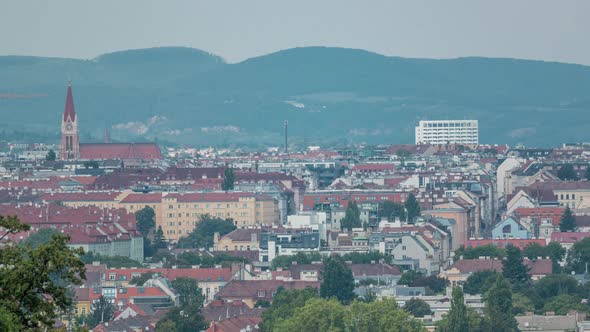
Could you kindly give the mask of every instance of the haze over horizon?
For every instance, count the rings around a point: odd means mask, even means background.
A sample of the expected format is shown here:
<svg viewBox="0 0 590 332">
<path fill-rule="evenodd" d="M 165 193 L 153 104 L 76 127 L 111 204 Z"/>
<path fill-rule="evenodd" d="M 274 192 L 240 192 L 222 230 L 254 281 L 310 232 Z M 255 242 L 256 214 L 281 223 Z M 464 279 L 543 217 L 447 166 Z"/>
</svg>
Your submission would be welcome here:
<svg viewBox="0 0 590 332">
<path fill-rule="evenodd" d="M 461 0 L 424 4 L 381 0 L 368 4 L 349 1 L 338 1 L 278 3 L 271 1 L 241 2 L 218 1 L 214 2 L 176 1 L 173 6 L 159 1 L 131 1 L 121 2 L 110 0 L 93 3 L 82 3 L 71 0 L 57 0 L 50 3 L 35 3 L 28 1 L 8 1 L 0 14 L 0 29 L 3 41 L 0 47 L 0 55 L 26 55 L 89 59 L 108 52 L 151 47 L 180 46 L 195 48 L 219 55 L 231 63 L 293 47 L 326 46 L 362 49 L 384 55 L 417 58 L 450 58 L 474 56 L 512 58 L 552 61 L 590 65 L 590 45 L 586 40 L 585 32 L 590 31 L 590 21 L 586 20 L 586 13 L 590 12 L 590 2 L 581 0 L 564 2 L 526 0 L 516 3 L 508 1 L 494 1 L 476 2 Z"/>
</svg>

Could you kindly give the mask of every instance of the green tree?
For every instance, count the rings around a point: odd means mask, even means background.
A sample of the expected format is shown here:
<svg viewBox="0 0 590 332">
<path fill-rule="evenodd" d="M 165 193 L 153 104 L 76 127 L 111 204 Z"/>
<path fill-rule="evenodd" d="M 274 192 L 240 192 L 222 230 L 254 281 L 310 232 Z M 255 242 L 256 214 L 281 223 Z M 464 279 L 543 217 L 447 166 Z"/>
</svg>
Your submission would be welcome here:
<svg viewBox="0 0 590 332">
<path fill-rule="evenodd" d="M 351 230 L 354 228 L 361 227 L 360 211 L 357 204 L 353 201 L 349 201 L 347 208 L 345 212 L 345 217 L 340 221 L 342 230 Z"/>
<path fill-rule="evenodd" d="M 485 295 L 485 305 L 484 312 L 494 330 L 500 332 L 505 332 L 518 331 L 518 325 L 516 320 L 514 317 L 511 288 L 509 282 L 501 276 L 498 276 L 495 283 Z"/>
<path fill-rule="evenodd" d="M 410 193 L 405 203 L 405 208 L 407 212 L 407 219 L 408 223 L 412 223 L 412 225 L 415 221 L 415 217 L 420 216 L 420 206 L 413 193 Z"/>
<path fill-rule="evenodd" d="M 545 247 L 546 251 L 546 255 L 552 260 L 552 273 L 560 273 L 562 269 L 560 262 L 562 262 L 565 257 L 566 249 L 557 242 L 551 242 Z"/>
<path fill-rule="evenodd" d="M 67 247 L 69 237 L 59 234 L 54 234 L 48 242 L 32 248 L 28 245 L 5 245 L 0 250 L 0 305 L 2 316 L 7 317 L 6 324 L 27 330 L 31 329 L 35 330 L 44 327 L 52 327 L 58 311 L 66 312 L 72 304 L 72 299 L 67 290 L 70 285 L 80 285 L 85 277 L 85 267 L 78 257 L 84 252 L 80 249 L 71 249 Z M 23 224 L 15 217 L 0 217 L 0 225 L 5 231 L 3 237 L 7 234 L 29 229 L 28 225 Z"/>
<path fill-rule="evenodd" d="M 85 264 L 90 264 L 94 262 L 99 262 L 105 264 L 110 268 L 124 268 L 141 267 L 142 265 L 141 263 L 128 257 L 124 256 L 103 256 L 96 254 L 92 252 L 88 252 L 80 256 L 80 260 Z"/>
<path fill-rule="evenodd" d="M 148 272 L 147 273 L 143 273 L 139 276 L 137 276 L 133 277 L 130 281 L 130 284 L 138 286 L 142 286 L 149 280 L 150 280 L 153 274 Z"/>
<path fill-rule="evenodd" d="M 451 307 L 448 313 L 444 318 L 438 325 L 437 331 L 446 332 L 470 332 L 467 310 L 464 300 L 464 296 L 462 291 L 460 287 L 454 287 L 452 293 Z"/>
<path fill-rule="evenodd" d="M 149 235 L 150 231 L 155 227 L 155 213 L 153 208 L 146 206 L 135 213 L 137 224 L 137 228 L 144 237 L 145 239 Z"/>
<path fill-rule="evenodd" d="M 296 308 L 292 316 L 278 321 L 275 325 L 274 331 L 326 331 L 345 331 L 344 319 L 346 314 L 346 308 L 335 299 L 328 300 L 315 298 L 307 301 L 304 307 Z"/>
<path fill-rule="evenodd" d="M 41 245 L 48 243 L 51 239 L 53 235 L 59 235 L 60 233 L 56 229 L 52 228 L 41 228 L 35 233 L 31 234 L 27 240 L 24 243 L 34 249 Z"/>
<path fill-rule="evenodd" d="M 56 159 L 56 154 L 54 150 L 50 149 L 46 156 L 46 160 L 49 161 L 55 161 Z"/>
<path fill-rule="evenodd" d="M 427 315 L 431 315 L 432 313 L 430 306 L 424 300 L 416 298 L 414 298 L 406 302 L 403 308 L 405 310 L 411 314 L 416 317 L 423 317 Z"/>
<path fill-rule="evenodd" d="M 521 287 L 527 284 L 530 280 L 529 269 L 524 263 L 523 259 L 522 254 L 519 248 L 511 245 L 506 247 L 506 258 L 502 261 L 503 267 L 503 275 L 513 286 L 517 287 Z"/>
<path fill-rule="evenodd" d="M 254 306 L 256 308 L 268 308 L 272 305 L 271 304 L 269 301 L 265 300 L 257 300 Z"/>
<path fill-rule="evenodd" d="M 566 294 L 562 294 L 551 298 L 545 302 L 543 309 L 544 312 L 553 311 L 557 315 L 565 315 L 573 310 L 583 313 L 587 313 L 590 311 L 590 307 L 588 305 L 581 303 L 582 298 L 578 296 Z"/>
<path fill-rule="evenodd" d="M 235 179 L 235 177 L 234 172 L 232 168 L 226 168 L 224 172 L 224 178 L 222 184 L 222 190 L 225 191 L 229 191 L 234 189 Z"/>
<path fill-rule="evenodd" d="M 335 255 L 326 258 L 320 273 L 321 277 L 320 296 L 324 298 L 330 298 L 334 297 L 344 304 L 350 303 L 354 298 L 354 280 L 352 272 L 340 255 Z"/>
<path fill-rule="evenodd" d="M 87 325 L 92 329 L 102 322 L 106 322 L 110 321 L 116 311 L 115 308 L 111 302 L 103 296 L 100 296 L 98 300 L 93 303 L 91 307 L 91 313 L 88 317 L 86 321 Z"/>
<path fill-rule="evenodd" d="M 167 248 L 167 241 L 165 237 L 161 226 L 158 226 L 157 230 L 154 237 L 153 247 L 157 249 L 163 249 Z"/>
<path fill-rule="evenodd" d="M 455 261 L 461 257 L 465 259 L 476 259 L 485 256 L 495 258 L 502 258 L 507 254 L 503 248 L 499 248 L 492 244 L 470 248 L 461 247 L 455 251 L 455 257 L 454 255 Z"/>
<path fill-rule="evenodd" d="M 415 279 L 411 286 L 418 287 L 425 287 L 428 294 L 437 293 L 443 292 L 445 290 L 448 283 L 447 279 L 433 275 L 429 276 L 419 275 Z"/>
<path fill-rule="evenodd" d="M 574 243 L 574 244 L 568 253 L 566 262 L 567 270 L 570 271 L 575 271 L 575 273 L 584 273 L 586 270 L 586 266 L 590 264 L 590 238 L 585 238 L 581 240 Z"/>
<path fill-rule="evenodd" d="M 401 277 L 397 284 L 400 285 L 412 286 L 417 278 L 422 275 L 422 274 L 414 270 L 408 270 L 404 272 L 403 273 Z"/>
<path fill-rule="evenodd" d="M 535 305 L 531 299 L 527 296 L 523 294 L 519 293 L 513 293 L 513 311 L 515 315 L 521 315 L 526 313 L 527 312 L 533 312 L 535 308 Z"/>
<path fill-rule="evenodd" d="M 294 255 L 280 255 L 275 257 L 272 261 L 270 266 L 271 270 L 275 270 L 278 268 L 289 269 L 292 265 L 293 262 L 295 262 L 299 265 L 306 264 L 310 264 L 313 262 L 318 262 L 322 261 L 322 255 L 318 252 L 299 252 Z"/>
<path fill-rule="evenodd" d="M 0 331 L 11 332 L 18 332 L 24 329 L 20 324 L 18 317 L 3 307 L 0 307 Z"/>
<path fill-rule="evenodd" d="M 385 218 L 389 221 L 393 221 L 397 217 L 402 221 L 406 221 L 405 209 L 403 205 L 390 201 L 386 201 L 381 203 L 380 202 L 379 211 L 379 219 Z"/>
<path fill-rule="evenodd" d="M 202 331 L 206 329 L 210 326 L 201 313 L 199 305 L 195 304 L 193 305 L 187 305 L 173 308 L 156 324 L 156 331 L 169 332 L 167 331 L 186 332 Z"/>
<path fill-rule="evenodd" d="M 387 263 L 391 263 L 392 256 L 386 256 L 382 254 L 378 251 L 370 251 L 368 252 L 353 252 L 347 253 L 342 256 L 345 261 L 350 261 L 354 264 L 369 264 L 373 262 L 378 262 L 383 260 Z"/>
<path fill-rule="evenodd" d="M 565 164 L 558 169 L 557 175 L 560 179 L 564 181 L 569 180 L 577 181 L 579 179 L 574 169 L 573 165 L 569 164 Z"/>
<path fill-rule="evenodd" d="M 534 242 L 528 244 L 523 248 L 522 252 L 523 256 L 524 256 L 531 260 L 535 260 L 539 257 L 543 257 L 548 256 L 546 247 Z"/>
<path fill-rule="evenodd" d="M 347 310 L 344 320 L 345 324 L 345 331 L 371 332 L 374 331 L 406 331 L 410 332 L 419 331 L 425 331 L 422 323 L 414 318 L 406 310 L 401 310 L 394 299 L 384 299 L 368 303 L 354 301 Z"/>
<path fill-rule="evenodd" d="M 572 213 L 572 212 L 569 207 L 566 207 L 566 209 L 560 219 L 560 223 L 559 225 L 560 231 L 565 232 L 570 231 L 574 231 L 576 227 L 575 218 Z"/>
<path fill-rule="evenodd" d="M 463 291 L 468 294 L 483 294 L 487 292 L 494 284 L 498 274 L 496 271 L 490 270 L 485 270 L 483 271 L 478 271 L 471 274 L 467 279 L 463 287 Z"/>
<path fill-rule="evenodd" d="M 185 248 L 195 248 L 204 247 L 208 249 L 214 245 L 214 234 L 218 233 L 222 236 L 236 229 L 233 219 L 222 219 L 217 217 L 213 217 L 209 214 L 199 215 L 199 219 L 195 228 L 188 236 L 180 239 L 178 243 L 178 247 Z"/>
<path fill-rule="evenodd" d="M 201 307 L 204 301 L 204 297 L 201 290 L 198 286 L 197 280 L 188 278 L 177 278 L 171 282 L 173 288 L 175 289 L 179 296 L 179 301 L 181 305 L 196 305 L 199 307 Z"/>
<path fill-rule="evenodd" d="M 568 294 L 573 295 L 579 292 L 578 282 L 573 276 L 565 274 L 553 274 L 545 277 L 537 281 L 534 285 L 534 290 L 542 299 L 546 299 L 552 297 L 560 295 Z"/>
<path fill-rule="evenodd" d="M 278 321 L 286 319 L 293 316 L 294 312 L 297 308 L 303 307 L 307 301 L 314 298 L 318 298 L 318 293 L 316 289 L 310 287 L 300 290 L 295 289 L 289 290 L 285 290 L 279 287 L 273 300 L 271 307 L 264 311 L 262 316 L 263 320 L 260 326 L 260 330 L 264 332 L 275 331 L 275 326 Z"/>
</svg>

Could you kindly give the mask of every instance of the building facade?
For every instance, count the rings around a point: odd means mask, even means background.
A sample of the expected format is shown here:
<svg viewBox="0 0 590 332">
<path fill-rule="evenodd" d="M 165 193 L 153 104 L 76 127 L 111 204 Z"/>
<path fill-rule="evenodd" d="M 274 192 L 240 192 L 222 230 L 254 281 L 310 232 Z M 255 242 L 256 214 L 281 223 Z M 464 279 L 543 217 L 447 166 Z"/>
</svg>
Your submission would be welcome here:
<svg viewBox="0 0 590 332">
<path fill-rule="evenodd" d="M 419 121 L 419 125 L 415 129 L 415 144 L 432 144 L 436 145 L 453 144 L 460 144 L 472 146 L 476 146 L 479 144 L 478 137 L 478 120 L 425 120 Z"/>
</svg>

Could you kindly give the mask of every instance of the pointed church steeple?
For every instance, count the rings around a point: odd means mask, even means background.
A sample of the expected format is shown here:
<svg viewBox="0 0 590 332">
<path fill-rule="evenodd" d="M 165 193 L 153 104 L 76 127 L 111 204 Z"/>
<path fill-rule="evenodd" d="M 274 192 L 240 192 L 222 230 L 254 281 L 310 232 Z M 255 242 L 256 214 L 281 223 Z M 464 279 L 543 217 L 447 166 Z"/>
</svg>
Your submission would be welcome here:
<svg viewBox="0 0 590 332">
<path fill-rule="evenodd" d="M 67 95 L 66 100 L 65 108 L 63 116 L 63 120 L 67 122 L 68 118 L 72 121 L 72 122 L 76 120 L 76 115 L 74 105 L 72 92 L 71 85 L 71 81 L 68 81 Z"/>
<path fill-rule="evenodd" d="M 71 81 L 69 81 L 67 91 L 66 103 L 62 121 L 61 130 L 62 136 L 60 150 L 60 160 L 75 160 L 79 158 L 79 146 L 78 123 L 74 106 L 72 91 L 71 86 Z"/>
</svg>

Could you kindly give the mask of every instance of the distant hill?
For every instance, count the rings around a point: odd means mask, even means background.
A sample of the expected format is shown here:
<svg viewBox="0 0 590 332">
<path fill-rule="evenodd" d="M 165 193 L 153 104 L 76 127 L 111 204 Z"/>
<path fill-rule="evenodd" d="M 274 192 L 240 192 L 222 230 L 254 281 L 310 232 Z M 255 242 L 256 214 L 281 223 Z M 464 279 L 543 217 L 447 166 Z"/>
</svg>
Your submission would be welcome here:
<svg viewBox="0 0 590 332">
<path fill-rule="evenodd" d="M 123 51 L 103 55 L 91 60 L 12 56 L 0 56 L 0 95 L 35 95 L 35 98 L 0 98 L 0 130 L 11 132 L 33 132 L 58 139 L 59 115 L 63 110 L 67 80 L 72 79 L 75 102 L 81 124 L 83 140 L 99 140 L 105 127 L 110 127 L 114 140 L 150 140 L 201 145 L 246 145 L 251 147 L 281 145 L 282 120 L 289 120 L 291 141 L 300 144 L 399 143 L 414 142 L 414 125 L 421 119 L 473 118 L 480 120 L 480 140 L 484 143 L 522 143 L 539 146 L 590 140 L 590 67 L 560 63 L 511 59 L 465 58 L 446 60 L 414 59 L 384 56 L 362 50 L 319 47 L 295 48 L 254 58 L 235 64 L 228 64 L 216 55 L 190 48 L 171 47 Z"/>
</svg>

